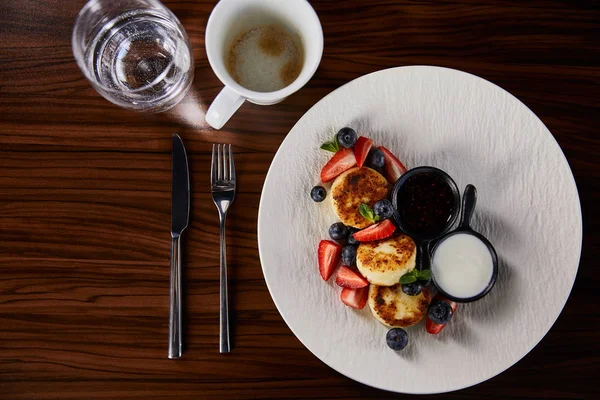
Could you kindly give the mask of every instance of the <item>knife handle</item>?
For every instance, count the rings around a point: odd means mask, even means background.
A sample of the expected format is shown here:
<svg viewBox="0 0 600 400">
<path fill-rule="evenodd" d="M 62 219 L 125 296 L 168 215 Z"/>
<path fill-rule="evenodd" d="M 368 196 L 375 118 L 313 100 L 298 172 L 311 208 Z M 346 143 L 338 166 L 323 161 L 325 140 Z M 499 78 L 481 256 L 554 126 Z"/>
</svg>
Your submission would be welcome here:
<svg viewBox="0 0 600 400">
<path fill-rule="evenodd" d="M 182 354 L 182 334 L 181 285 L 182 268 L 180 236 L 172 236 L 171 249 L 171 260 L 170 283 L 170 300 L 169 323 L 169 342 L 168 359 L 174 359 L 180 358 Z"/>
</svg>

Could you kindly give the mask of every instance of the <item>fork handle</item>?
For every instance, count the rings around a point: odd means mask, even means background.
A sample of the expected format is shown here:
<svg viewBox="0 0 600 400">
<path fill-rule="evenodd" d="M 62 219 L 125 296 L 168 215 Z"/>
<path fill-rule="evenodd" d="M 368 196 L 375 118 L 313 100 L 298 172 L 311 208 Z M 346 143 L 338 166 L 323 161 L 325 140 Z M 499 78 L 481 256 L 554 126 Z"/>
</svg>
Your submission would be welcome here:
<svg viewBox="0 0 600 400">
<path fill-rule="evenodd" d="M 182 303 L 181 298 L 182 265 L 181 254 L 180 235 L 172 236 L 171 249 L 171 261 L 170 284 L 170 302 L 169 325 L 169 340 L 168 359 L 174 359 L 180 358 L 182 354 L 182 318 L 181 307 Z"/>
<path fill-rule="evenodd" d="M 220 353 L 229 353 L 230 351 L 229 326 L 228 305 L 227 273 L 226 245 L 225 222 L 226 218 L 223 214 L 220 220 L 220 331 L 219 329 L 220 336 L 219 347 Z"/>
</svg>

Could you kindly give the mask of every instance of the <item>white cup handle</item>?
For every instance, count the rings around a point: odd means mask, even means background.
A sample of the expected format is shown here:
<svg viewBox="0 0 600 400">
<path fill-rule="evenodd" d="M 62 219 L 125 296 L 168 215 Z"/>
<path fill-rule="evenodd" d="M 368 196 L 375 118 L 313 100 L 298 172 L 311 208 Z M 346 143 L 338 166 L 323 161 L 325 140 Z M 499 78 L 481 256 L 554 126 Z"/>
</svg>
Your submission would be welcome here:
<svg viewBox="0 0 600 400">
<path fill-rule="evenodd" d="M 224 125 L 239 108 L 243 104 L 246 99 L 238 94 L 228 87 L 226 85 L 213 101 L 208 110 L 206 116 L 206 122 L 215 129 L 221 129 Z"/>
</svg>

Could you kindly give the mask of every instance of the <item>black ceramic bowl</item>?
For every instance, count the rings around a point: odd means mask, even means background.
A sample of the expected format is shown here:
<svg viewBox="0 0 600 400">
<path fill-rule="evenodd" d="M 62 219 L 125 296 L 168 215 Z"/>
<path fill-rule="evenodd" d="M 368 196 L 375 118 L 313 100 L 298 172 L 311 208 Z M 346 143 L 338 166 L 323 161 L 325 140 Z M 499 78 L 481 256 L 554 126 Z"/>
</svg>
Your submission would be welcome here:
<svg viewBox="0 0 600 400">
<path fill-rule="evenodd" d="M 475 208 L 477 196 L 475 187 L 472 185 L 467 185 L 463 196 L 461 220 L 458 228 L 454 231 L 444 236 L 437 240 L 430 254 L 432 260 L 436 250 L 443 241 L 452 236 L 458 234 L 466 234 L 473 235 L 484 243 L 489 250 L 492 260 L 492 275 L 489 282 L 482 292 L 474 296 L 466 298 L 456 297 L 443 290 L 435 280 L 435 274 L 433 274 L 433 282 L 441 294 L 447 298 L 456 302 L 463 303 L 468 303 L 478 300 L 487 295 L 494 285 L 497 279 L 498 271 L 498 259 L 497 254 L 493 246 L 484 236 L 473 230 L 470 226 L 471 217 Z"/>
<path fill-rule="evenodd" d="M 403 174 L 393 187 L 391 193 L 391 200 L 392 204 L 397 211 L 394 215 L 394 220 L 399 228 L 405 233 L 417 241 L 429 241 L 441 236 L 449 230 L 457 219 L 460 209 L 460 193 L 456 184 L 452 178 L 447 173 L 440 169 L 429 166 L 422 166 L 410 170 Z M 420 232 L 414 229 L 403 219 L 399 210 L 399 206 L 400 198 L 404 185 L 417 175 L 430 175 L 439 178 L 449 186 L 453 203 L 451 212 L 443 227 L 435 231 L 427 232 Z"/>
<path fill-rule="evenodd" d="M 393 187 L 391 193 L 391 198 L 392 204 L 395 210 L 393 219 L 400 230 L 415 240 L 418 248 L 417 257 L 417 268 L 421 270 L 430 268 L 430 257 L 429 246 L 431 241 L 443 235 L 450 230 L 459 215 L 460 207 L 460 193 L 455 182 L 447 173 L 440 169 L 429 166 L 422 166 L 410 170 L 403 174 Z M 452 199 L 452 208 L 447 220 L 434 231 L 422 232 L 412 229 L 410 225 L 403 219 L 402 214 L 398 208 L 403 194 L 403 189 L 411 179 L 420 175 L 428 175 L 438 178 L 443 182 L 447 184 L 450 190 L 450 196 Z"/>
</svg>

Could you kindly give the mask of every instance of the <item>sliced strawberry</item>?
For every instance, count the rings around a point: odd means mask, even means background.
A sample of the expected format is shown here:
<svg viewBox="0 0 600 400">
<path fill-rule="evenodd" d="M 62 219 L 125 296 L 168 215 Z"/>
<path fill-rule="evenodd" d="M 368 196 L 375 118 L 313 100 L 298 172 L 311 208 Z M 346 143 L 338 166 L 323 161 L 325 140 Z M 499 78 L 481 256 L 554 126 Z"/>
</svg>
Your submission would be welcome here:
<svg viewBox="0 0 600 400">
<path fill-rule="evenodd" d="M 380 146 L 379 149 L 383 152 L 385 159 L 384 170 L 386 174 L 386 177 L 390 183 L 394 184 L 400 177 L 403 174 L 407 171 L 406 167 L 400 161 L 396 156 L 383 146 Z"/>
<path fill-rule="evenodd" d="M 343 303 L 350 307 L 357 309 L 361 309 L 364 308 L 367 302 L 369 286 L 357 289 L 343 288 L 340 297 Z"/>
<path fill-rule="evenodd" d="M 341 266 L 338 271 L 336 278 L 336 284 L 342 287 L 354 289 L 362 288 L 368 286 L 369 282 L 360 275 L 352 270 L 346 266 Z"/>
<path fill-rule="evenodd" d="M 426 299 L 429 305 L 434 297 L 434 296 L 437 292 L 437 289 L 433 286 L 435 285 L 428 285 L 422 288 L 422 292 Z"/>
<path fill-rule="evenodd" d="M 326 240 L 321 240 L 318 247 L 318 259 L 319 271 L 323 280 L 327 281 L 333 273 L 339 262 L 342 249 L 342 247 L 336 243 L 332 241 Z"/>
<path fill-rule="evenodd" d="M 396 228 L 394 224 L 388 219 L 383 221 L 364 229 L 354 233 L 353 236 L 357 241 L 362 242 L 366 242 L 378 240 L 386 238 L 390 236 L 395 232 Z"/>
<path fill-rule="evenodd" d="M 322 169 L 320 175 L 322 182 L 327 182 L 333 179 L 345 171 L 355 166 L 356 164 L 356 159 L 352 150 L 353 149 L 346 148 L 337 152 Z"/>
<path fill-rule="evenodd" d="M 437 334 L 448 324 L 438 324 L 434 322 L 427 316 L 426 323 L 426 329 L 428 333 L 433 334 Z M 457 308 L 457 303 L 453 301 L 449 300 L 438 294 L 434 298 L 434 300 L 441 300 L 446 302 L 452 307 L 453 315 Z"/>
<path fill-rule="evenodd" d="M 447 325 L 443 324 L 439 324 L 435 323 L 428 318 L 426 320 L 426 331 L 431 334 L 437 334 Z"/>
<path fill-rule="evenodd" d="M 363 136 L 358 138 L 356 143 L 354 147 L 354 152 L 356 160 L 358 167 L 362 167 L 364 163 L 373 144 L 373 140 L 367 138 Z"/>
</svg>

